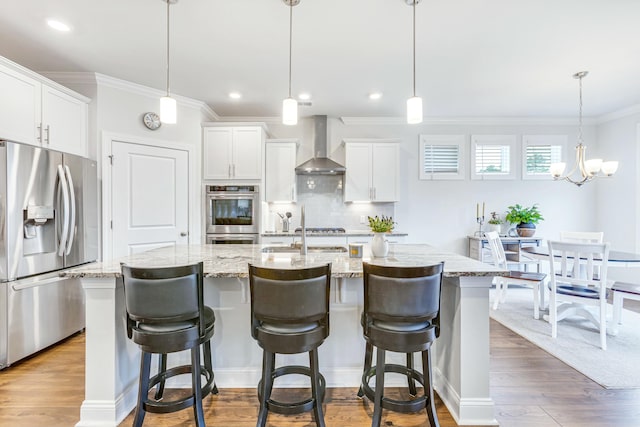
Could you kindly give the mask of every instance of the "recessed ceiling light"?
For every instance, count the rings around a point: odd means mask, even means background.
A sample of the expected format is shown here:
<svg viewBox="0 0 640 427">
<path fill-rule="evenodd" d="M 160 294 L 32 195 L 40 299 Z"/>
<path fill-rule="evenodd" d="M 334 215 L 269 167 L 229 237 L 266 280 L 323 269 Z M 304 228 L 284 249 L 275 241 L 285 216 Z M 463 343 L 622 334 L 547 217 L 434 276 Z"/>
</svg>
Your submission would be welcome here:
<svg viewBox="0 0 640 427">
<path fill-rule="evenodd" d="M 238 92 L 230 92 L 229 95 L 230 98 L 235 99 L 240 99 L 242 96 L 242 94 Z"/>
<path fill-rule="evenodd" d="M 60 21 L 53 19 L 47 19 L 47 25 L 52 28 L 58 31 L 64 32 L 68 32 L 72 29 L 71 28 L 70 26 Z"/>
<path fill-rule="evenodd" d="M 373 100 L 377 100 L 381 98 L 382 97 L 382 93 L 378 92 L 374 92 L 369 94 L 369 99 Z"/>
<path fill-rule="evenodd" d="M 298 96 L 299 99 L 302 100 L 309 100 L 311 97 L 311 95 L 307 93 L 300 93 Z"/>
</svg>

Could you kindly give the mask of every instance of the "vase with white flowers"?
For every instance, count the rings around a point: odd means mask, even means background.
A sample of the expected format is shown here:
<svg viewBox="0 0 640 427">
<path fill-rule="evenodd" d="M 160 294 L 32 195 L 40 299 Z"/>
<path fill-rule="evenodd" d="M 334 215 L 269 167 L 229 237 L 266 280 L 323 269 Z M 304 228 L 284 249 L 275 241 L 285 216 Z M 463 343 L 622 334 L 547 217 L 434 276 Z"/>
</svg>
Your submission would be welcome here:
<svg viewBox="0 0 640 427">
<path fill-rule="evenodd" d="M 368 216 L 369 227 L 374 234 L 371 245 L 371 249 L 373 257 L 386 257 L 389 250 L 389 245 L 385 235 L 393 230 L 395 223 L 391 217 L 382 216 L 380 217 L 376 216 L 374 217 Z"/>
</svg>

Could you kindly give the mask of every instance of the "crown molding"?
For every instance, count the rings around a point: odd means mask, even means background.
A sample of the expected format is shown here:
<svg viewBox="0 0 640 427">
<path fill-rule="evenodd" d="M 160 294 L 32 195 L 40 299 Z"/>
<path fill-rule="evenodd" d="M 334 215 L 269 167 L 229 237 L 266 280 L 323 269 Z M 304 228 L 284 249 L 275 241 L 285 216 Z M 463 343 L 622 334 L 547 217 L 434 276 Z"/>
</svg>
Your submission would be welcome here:
<svg viewBox="0 0 640 427">
<path fill-rule="evenodd" d="M 595 119 L 597 124 L 602 124 L 611 121 L 626 117 L 640 113 L 640 104 L 636 104 L 629 107 L 599 116 Z"/>
<path fill-rule="evenodd" d="M 269 124 L 282 124 L 282 117 L 271 117 L 249 116 L 221 116 L 218 121 L 231 122 L 261 122 Z"/>
<path fill-rule="evenodd" d="M 87 72 L 47 72 L 41 74 L 51 79 L 63 84 L 76 84 L 80 85 L 93 84 L 116 89 L 135 94 L 152 98 L 158 98 L 165 95 L 165 91 L 138 84 L 99 73 Z M 177 103 L 188 108 L 199 110 L 203 112 L 208 116 L 210 120 L 218 120 L 219 117 L 212 108 L 202 101 L 172 93 L 172 97 L 176 99 Z"/>
<path fill-rule="evenodd" d="M 413 125 L 406 124 L 406 117 L 340 117 L 340 119 L 346 126 L 357 125 L 402 125 L 416 127 L 422 126 L 443 125 L 459 126 L 464 125 L 507 126 L 548 125 L 578 125 L 578 118 L 528 117 L 468 117 L 446 118 L 425 118 L 421 124 Z M 588 125 L 592 124 L 596 124 L 596 120 L 592 118 L 584 118 L 583 123 Z"/>
</svg>

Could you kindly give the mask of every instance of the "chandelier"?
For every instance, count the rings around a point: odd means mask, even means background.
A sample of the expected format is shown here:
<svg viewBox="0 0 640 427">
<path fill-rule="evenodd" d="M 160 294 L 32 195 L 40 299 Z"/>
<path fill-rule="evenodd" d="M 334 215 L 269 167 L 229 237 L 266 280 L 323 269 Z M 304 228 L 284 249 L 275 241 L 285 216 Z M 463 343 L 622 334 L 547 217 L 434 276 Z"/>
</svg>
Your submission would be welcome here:
<svg viewBox="0 0 640 427">
<path fill-rule="evenodd" d="M 573 75 L 574 78 L 579 80 L 579 88 L 580 92 L 579 103 L 579 126 L 578 143 L 575 148 L 576 152 L 576 162 L 573 168 L 565 175 L 563 175 L 567 163 L 561 162 L 551 164 L 550 169 L 551 174 L 555 180 L 565 180 L 578 186 L 580 186 L 587 182 L 592 180 L 597 177 L 611 176 L 617 171 L 618 165 L 618 161 L 608 161 L 604 162 L 602 159 L 585 159 L 586 146 L 583 145 L 582 122 L 582 108 L 583 104 L 582 97 L 582 80 L 588 73 L 588 71 L 582 71 Z M 580 175 L 575 174 L 578 170 Z"/>
</svg>

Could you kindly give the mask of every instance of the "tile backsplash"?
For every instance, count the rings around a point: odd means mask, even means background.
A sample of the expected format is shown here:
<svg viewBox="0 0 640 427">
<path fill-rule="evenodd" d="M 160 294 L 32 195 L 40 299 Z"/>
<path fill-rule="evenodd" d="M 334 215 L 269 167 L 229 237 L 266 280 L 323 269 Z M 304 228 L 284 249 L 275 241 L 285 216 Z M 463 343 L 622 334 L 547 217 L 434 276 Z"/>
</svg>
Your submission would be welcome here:
<svg viewBox="0 0 640 427">
<path fill-rule="evenodd" d="M 343 191 L 344 175 L 297 175 L 297 203 L 287 204 L 273 203 L 263 204 L 263 231 L 280 231 L 282 227 L 280 218 L 277 213 L 285 214 L 287 212 L 292 212 L 291 225 L 291 231 L 300 225 L 300 213 L 301 205 L 305 206 L 306 223 L 307 227 L 342 227 L 348 230 L 368 230 L 368 222 L 361 223 L 361 217 L 373 216 L 377 215 L 394 216 L 395 208 L 395 203 L 344 203 Z"/>
</svg>

